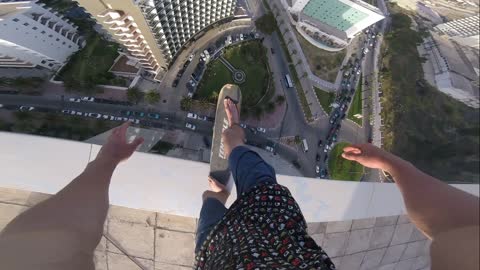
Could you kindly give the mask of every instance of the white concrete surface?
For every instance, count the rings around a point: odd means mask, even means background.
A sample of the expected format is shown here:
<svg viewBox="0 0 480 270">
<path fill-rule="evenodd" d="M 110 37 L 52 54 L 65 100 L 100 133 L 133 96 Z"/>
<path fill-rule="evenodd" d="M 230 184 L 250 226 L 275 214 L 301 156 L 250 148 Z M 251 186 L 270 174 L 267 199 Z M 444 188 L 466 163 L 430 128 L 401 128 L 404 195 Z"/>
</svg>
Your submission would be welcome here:
<svg viewBox="0 0 480 270">
<path fill-rule="evenodd" d="M 208 188 L 207 179 L 209 168 L 207 164 L 136 152 L 129 161 L 121 164 L 114 173 L 110 191 L 110 204 L 189 217 L 197 217 L 201 206 L 201 193 Z M 42 137 L 0 132 L 0 162 L 1 166 L 0 187 L 12 188 L 52 194 L 57 192 L 81 172 L 88 162 L 96 156 L 101 146 Z M 278 182 L 288 187 L 299 204 L 308 222 L 338 221 L 404 214 L 404 206 L 400 193 L 394 184 L 368 183 L 333 181 L 278 175 Z M 478 185 L 455 185 L 460 188 L 478 196 L 479 192 Z M 230 204 L 236 196 L 230 196 Z"/>
</svg>

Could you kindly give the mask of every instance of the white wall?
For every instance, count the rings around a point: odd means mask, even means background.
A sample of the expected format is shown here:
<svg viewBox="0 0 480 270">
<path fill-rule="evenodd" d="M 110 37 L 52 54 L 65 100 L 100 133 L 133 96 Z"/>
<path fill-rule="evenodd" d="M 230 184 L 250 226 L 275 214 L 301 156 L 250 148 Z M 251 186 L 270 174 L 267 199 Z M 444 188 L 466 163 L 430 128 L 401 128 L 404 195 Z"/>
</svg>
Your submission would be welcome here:
<svg viewBox="0 0 480 270">
<path fill-rule="evenodd" d="M 197 218 L 201 205 L 201 193 L 208 188 L 207 179 L 209 168 L 207 164 L 136 152 L 127 162 L 121 164 L 114 173 L 110 190 L 110 199 L 112 204 L 133 208 L 149 210 Z M 100 146 L 83 143 L 41 137 L 0 132 L 0 162 L 1 166 L 0 186 L 46 193 L 55 193 L 67 184 L 84 169 L 88 162 L 96 156 Z M 404 206 L 401 195 L 394 184 L 364 183 L 324 180 L 278 175 L 278 182 L 288 187 L 299 204 L 307 220 L 311 222 L 346 220 L 378 216 L 398 215 L 404 213 Z M 478 195 L 478 185 L 459 185 L 458 187 Z M 233 193 L 228 203 L 232 203 L 236 195 Z"/>
<path fill-rule="evenodd" d="M 24 13 L 4 17 L 0 24 L 0 41 L 3 47 L 10 46 L 10 50 L 1 49 L 0 53 L 16 57 L 22 60 L 51 69 L 59 66 L 67 60 L 67 57 L 79 49 L 79 45 L 48 27 L 32 19 L 29 14 L 34 13 L 41 13 L 53 20 L 57 21 L 66 28 L 75 31 L 75 29 L 51 12 L 33 3 L 32 8 L 24 10 Z M 54 66 L 49 66 L 49 63 L 54 63 Z M 14 19 L 20 20 L 16 23 Z"/>
</svg>

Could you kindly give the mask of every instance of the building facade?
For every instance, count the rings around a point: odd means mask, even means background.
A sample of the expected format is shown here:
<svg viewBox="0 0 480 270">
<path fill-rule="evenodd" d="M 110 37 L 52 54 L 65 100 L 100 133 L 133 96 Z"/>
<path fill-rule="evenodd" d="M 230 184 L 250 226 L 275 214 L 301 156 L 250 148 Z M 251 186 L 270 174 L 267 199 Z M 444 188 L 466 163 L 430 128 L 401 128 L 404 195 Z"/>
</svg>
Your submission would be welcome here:
<svg viewBox="0 0 480 270">
<path fill-rule="evenodd" d="M 161 74 L 167 70 L 168 66 L 183 46 L 194 36 L 208 26 L 216 22 L 234 15 L 237 0 L 107 0 L 77 0 L 79 4 L 87 10 L 109 33 L 112 37 L 129 51 L 130 57 L 136 58 L 144 69 L 157 75 L 156 79 L 161 79 Z"/>
<path fill-rule="evenodd" d="M 85 41 L 77 32 L 77 27 L 70 23 L 62 16 L 41 4 L 34 1 L 0 1 L 0 67 L 31 67 L 40 66 L 48 69 L 55 70 L 62 66 L 67 60 L 70 55 L 78 50 L 83 46 Z"/>
<path fill-rule="evenodd" d="M 480 33 L 479 25 L 480 23 L 480 17 L 477 13 L 477 15 L 460 19 L 437 25 L 434 29 L 437 33 L 448 36 L 450 38 L 460 44 L 479 49 Z"/>
</svg>

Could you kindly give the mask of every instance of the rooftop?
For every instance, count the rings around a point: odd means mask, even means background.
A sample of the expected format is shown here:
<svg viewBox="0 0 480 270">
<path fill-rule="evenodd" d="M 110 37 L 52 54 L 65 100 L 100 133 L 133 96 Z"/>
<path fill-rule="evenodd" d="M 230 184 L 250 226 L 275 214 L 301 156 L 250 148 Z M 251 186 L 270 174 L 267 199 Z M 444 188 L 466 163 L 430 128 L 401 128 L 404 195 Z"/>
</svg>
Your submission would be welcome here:
<svg viewBox="0 0 480 270">
<path fill-rule="evenodd" d="M 310 0 L 303 10 L 305 14 L 328 25 L 332 26 L 340 30 L 345 31 L 362 20 L 368 17 L 369 15 L 355 8 L 340 1 L 336 0 Z"/>
</svg>

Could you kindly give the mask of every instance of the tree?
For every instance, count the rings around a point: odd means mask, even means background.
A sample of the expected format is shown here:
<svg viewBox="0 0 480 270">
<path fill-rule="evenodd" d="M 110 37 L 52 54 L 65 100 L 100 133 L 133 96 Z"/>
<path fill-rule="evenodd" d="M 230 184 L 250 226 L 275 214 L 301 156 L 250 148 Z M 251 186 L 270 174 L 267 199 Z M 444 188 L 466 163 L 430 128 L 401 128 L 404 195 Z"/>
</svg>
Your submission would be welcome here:
<svg viewBox="0 0 480 270">
<path fill-rule="evenodd" d="M 294 139 L 295 144 L 301 144 L 301 137 L 298 135 L 296 135 Z"/>
<path fill-rule="evenodd" d="M 161 98 L 161 94 L 152 89 L 145 95 L 145 101 L 149 103 L 150 104 L 155 104 L 159 102 Z"/>
<path fill-rule="evenodd" d="M 274 102 L 271 102 L 267 103 L 267 104 L 265 108 L 265 111 L 268 113 L 273 113 L 275 109 L 275 104 Z"/>
<path fill-rule="evenodd" d="M 290 37 L 288 40 L 287 46 L 288 45 L 293 42 L 293 38 Z"/>
<path fill-rule="evenodd" d="M 215 92 L 212 92 L 210 96 L 210 100 L 215 103 L 216 103 L 219 96 L 219 92 L 213 91 Z"/>
<path fill-rule="evenodd" d="M 295 49 L 293 49 L 292 52 L 293 55 L 295 55 L 299 52 Z"/>
<path fill-rule="evenodd" d="M 255 21 L 255 25 L 257 29 L 264 33 L 269 35 L 273 33 L 274 32 L 276 28 L 275 23 L 276 23 L 272 13 L 268 13 L 259 18 Z"/>
<path fill-rule="evenodd" d="M 279 105 L 285 102 L 285 96 L 281 95 L 278 95 L 276 98 L 275 102 Z"/>
<path fill-rule="evenodd" d="M 302 78 L 304 78 L 308 76 L 308 73 L 306 72 L 304 72 L 301 77 Z"/>
<path fill-rule="evenodd" d="M 126 93 L 128 101 L 132 102 L 133 103 L 137 104 L 142 100 L 143 96 L 143 94 L 138 88 L 134 87 L 132 88 L 128 88 Z"/>
<path fill-rule="evenodd" d="M 191 108 L 193 104 L 193 100 L 189 97 L 183 97 L 181 101 L 180 100 L 180 104 L 181 110 L 185 111 L 189 111 Z"/>
</svg>

